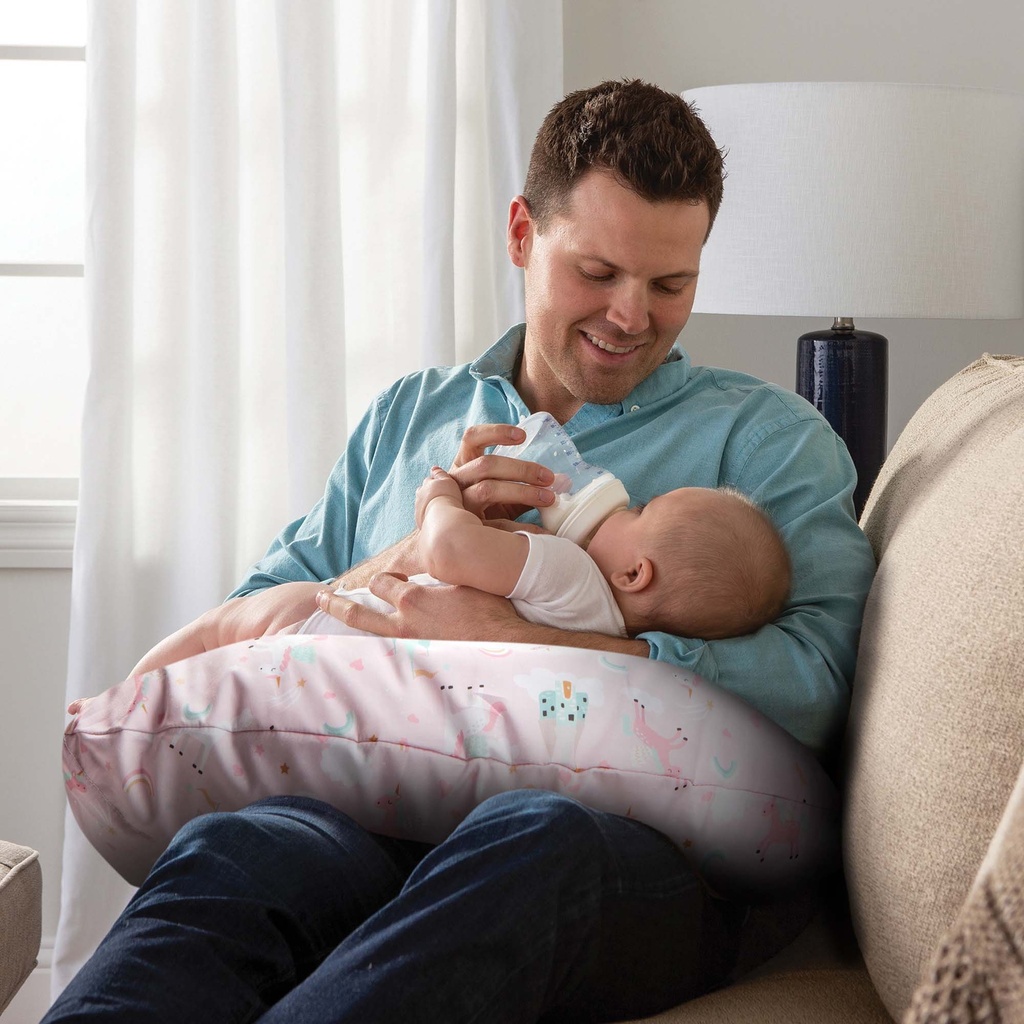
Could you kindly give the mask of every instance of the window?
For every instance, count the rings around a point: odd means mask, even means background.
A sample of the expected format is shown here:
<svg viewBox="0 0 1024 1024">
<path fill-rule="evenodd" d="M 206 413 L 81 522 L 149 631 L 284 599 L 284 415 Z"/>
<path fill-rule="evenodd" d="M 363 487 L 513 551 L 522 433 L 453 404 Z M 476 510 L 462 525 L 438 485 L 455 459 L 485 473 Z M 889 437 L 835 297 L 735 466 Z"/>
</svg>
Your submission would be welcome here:
<svg viewBox="0 0 1024 1024">
<path fill-rule="evenodd" d="M 0 11 L 0 207 L 0 564 L 69 564 L 70 538 L 80 451 L 80 422 L 86 372 L 84 285 L 85 69 L 85 4 L 78 0 L 34 0 L 30 3 L 4 3 Z M 35 552 L 28 560 L 15 552 Z"/>
</svg>

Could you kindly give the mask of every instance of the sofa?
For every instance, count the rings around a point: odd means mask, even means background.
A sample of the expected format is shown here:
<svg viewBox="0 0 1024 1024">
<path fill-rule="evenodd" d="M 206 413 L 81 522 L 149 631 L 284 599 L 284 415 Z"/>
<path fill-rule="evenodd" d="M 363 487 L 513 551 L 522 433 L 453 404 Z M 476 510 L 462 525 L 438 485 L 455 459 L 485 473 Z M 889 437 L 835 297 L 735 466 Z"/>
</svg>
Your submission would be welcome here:
<svg viewBox="0 0 1024 1024">
<path fill-rule="evenodd" d="M 38 854 L 35 850 L 0 840 L 0 1016 L 35 967 L 41 940 L 42 895 L 42 880 Z"/>
<path fill-rule="evenodd" d="M 779 912 L 775 907 L 754 907 L 735 978 L 726 988 L 650 1019 L 665 1024 L 860 1024 L 1024 1021 L 1024 508 L 1024 357 L 986 355 L 942 385 L 915 414 L 885 463 L 861 519 L 879 562 L 866 610 L 840 777 L 844 802 L 842 873 Z M 29 970 L 38 949 L 38 865 L 28 851 L 0 845 L 0 1007 Z M 779 951 L 761 964 L 768 949 Z"/>
<path fill-rule="evenodd" d="M 866 605 L 841 772 L 843 803 L 843 874 L 830 884 L 809 927 L 770 960 L 719 991 L 651 1019 L 664 1024 L 939 1024 L 1024 1022 L 1024 450 L 1024 357 L 986 355 L 943 384 L 918 410 L 892 450 L 869 496 L 861 521 L 875 551 L 879 569 Z M 775 916 L 776 937 L 752 919 L 749 941 L 762 947 L 783 936 L 786 923 Z M 770 907 L 751 911 L 772 923 Z M 756 957 L 756 949 L 745 949 L 740 962 Z"/>
</svg>

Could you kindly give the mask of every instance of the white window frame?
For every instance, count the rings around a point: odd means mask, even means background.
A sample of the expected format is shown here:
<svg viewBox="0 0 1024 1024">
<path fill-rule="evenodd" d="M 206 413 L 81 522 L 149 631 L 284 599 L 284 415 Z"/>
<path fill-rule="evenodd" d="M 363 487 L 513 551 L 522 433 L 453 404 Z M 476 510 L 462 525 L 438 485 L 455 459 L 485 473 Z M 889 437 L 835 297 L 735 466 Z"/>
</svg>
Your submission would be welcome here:
<svg viewBox="0 0 1024 1024">
<path fill-rule="evenodd" d="M 0 569 L 17 568 L 71 568 L 77 505 L 78 481 L 74 478 L 0 478 Z M 0 45 L 0 60 L 69 61 L 86 61 L 85 46 Z M 0 264 L 0 277 L 84 277 L 84 265 L 45 262 Z"/>
</svg>

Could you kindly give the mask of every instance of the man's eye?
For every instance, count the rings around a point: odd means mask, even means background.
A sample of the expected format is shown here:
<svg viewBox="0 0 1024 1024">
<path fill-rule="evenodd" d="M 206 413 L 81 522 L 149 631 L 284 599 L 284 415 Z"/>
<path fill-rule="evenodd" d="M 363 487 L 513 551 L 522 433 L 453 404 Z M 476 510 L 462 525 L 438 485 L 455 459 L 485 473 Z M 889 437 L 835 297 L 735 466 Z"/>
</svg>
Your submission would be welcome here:
<svg viewBox="0 0 1024 1024">
<path fill-rule="evenodd" d="M 612 275 L 610 274 L 601 275 L 588 273 L 587 271 L 580 269 L 581 275 L 587 280 L 595 282 L 606 282 L 612 280 Z"/>
<path fill-rule="evenodd" d="M 664 294 L 671 296 L 679 295 L 683 290 L 682 286 L 674 287 L 660 283 L 656 283 L 655 288 Z"/>
</svg>

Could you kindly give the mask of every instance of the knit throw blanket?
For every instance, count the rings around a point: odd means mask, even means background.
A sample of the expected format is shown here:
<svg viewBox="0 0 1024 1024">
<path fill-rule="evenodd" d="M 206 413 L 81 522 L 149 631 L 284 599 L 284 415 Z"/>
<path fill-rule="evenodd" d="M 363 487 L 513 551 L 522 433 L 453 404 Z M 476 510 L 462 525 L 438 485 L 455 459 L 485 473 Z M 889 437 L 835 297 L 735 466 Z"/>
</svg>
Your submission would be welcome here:
<svg viewBox="0 0 1024 1024">
<path fill-rule="evenodd" d="M 925 979 L 916 992 L 902 1024 L 1016 1024 L 1024 1021 L 1024 775 L 1022 771 L 989 851 L 972 888 L 954 924 L 937 949 Z"/>
</svg>

